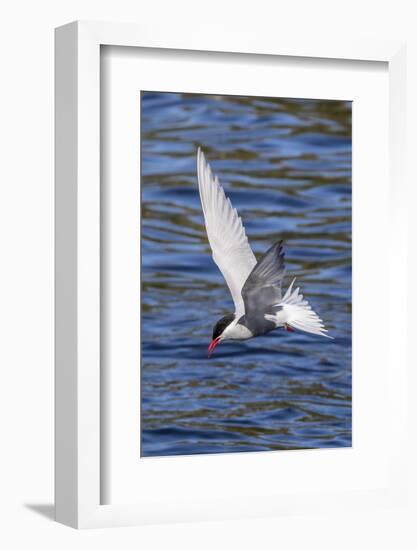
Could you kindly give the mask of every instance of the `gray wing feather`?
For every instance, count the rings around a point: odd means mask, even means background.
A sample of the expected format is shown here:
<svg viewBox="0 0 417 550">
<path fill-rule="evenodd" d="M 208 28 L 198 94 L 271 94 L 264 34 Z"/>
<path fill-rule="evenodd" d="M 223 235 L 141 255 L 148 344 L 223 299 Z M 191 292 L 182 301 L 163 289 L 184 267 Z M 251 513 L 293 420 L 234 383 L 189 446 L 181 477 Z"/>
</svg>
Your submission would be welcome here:
<svg viewBox="0 0 417 550">
<path fill-rule="evenodd" d="M 283 246 L 283 240 L 273 244 L 254 267 L 247 279 L 242 289 L 242 296 L 245 306 L 245 311 L 246 315 L 258 313 L 281 301 L 282 297 L 281 287 L 285 272 L 285 268 Z"/>
</svg>

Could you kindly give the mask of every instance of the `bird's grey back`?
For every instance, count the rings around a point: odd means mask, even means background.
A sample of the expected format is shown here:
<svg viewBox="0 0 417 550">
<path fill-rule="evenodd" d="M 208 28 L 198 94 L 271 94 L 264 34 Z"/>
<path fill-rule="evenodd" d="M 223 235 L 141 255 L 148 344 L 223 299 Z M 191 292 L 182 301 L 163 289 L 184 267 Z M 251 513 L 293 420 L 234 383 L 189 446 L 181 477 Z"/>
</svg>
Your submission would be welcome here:
<svg viewBox="0 0 417 550">
<path fill-rule="evenodd" d="M 260 314 L 265 312 L 282 299 L 282 281 L 285 274 L 285 268 L 283 246 L 283 241 L 278 241 L 272 245 L 257 263 L 248 277 L 242 289 L 242 296 L 244 301 L 246 318 L 257 318 Z"/>
</svg>

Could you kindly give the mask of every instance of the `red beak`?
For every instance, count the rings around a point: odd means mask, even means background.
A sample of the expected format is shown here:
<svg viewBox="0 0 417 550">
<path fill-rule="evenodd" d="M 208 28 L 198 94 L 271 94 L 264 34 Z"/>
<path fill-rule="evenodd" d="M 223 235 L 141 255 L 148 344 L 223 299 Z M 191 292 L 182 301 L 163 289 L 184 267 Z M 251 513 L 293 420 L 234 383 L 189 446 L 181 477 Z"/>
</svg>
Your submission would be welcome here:
<svg viewBox="0 0 417 550">
<path fill-rule="evenodd" d="M 210 357 L 216 347 L 220 342 L 220 337 L 217 338 L 211 341 L 210 345 L 208 347 L 208 357 Z"/>
</svg>

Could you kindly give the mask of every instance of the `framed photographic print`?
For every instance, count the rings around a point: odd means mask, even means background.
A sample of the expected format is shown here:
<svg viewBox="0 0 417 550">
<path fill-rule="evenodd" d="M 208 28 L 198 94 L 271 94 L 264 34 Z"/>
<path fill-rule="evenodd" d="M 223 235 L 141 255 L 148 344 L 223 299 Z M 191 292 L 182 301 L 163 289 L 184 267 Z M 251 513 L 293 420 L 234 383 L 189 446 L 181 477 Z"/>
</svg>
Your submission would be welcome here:
<svg viewBox="0 0 417 550">
<path fill-rule="evenodd" d="M 215 39 L 207 28 L 184 36 L 170 31 L 107 23 L 71 23 L 56 31 L 56 520 L 75 527 L 85 527 L 255 516 L 399 504 L 405 499 L 404 447 L 405 339 L 401 317 L 390 315 L 400 287 L 405 288 L 405 251 L 399 245 L 402 241 L 404 111 L 404 45 L 383 41 L 328 44 L 229 34 Z"/>
</svg>

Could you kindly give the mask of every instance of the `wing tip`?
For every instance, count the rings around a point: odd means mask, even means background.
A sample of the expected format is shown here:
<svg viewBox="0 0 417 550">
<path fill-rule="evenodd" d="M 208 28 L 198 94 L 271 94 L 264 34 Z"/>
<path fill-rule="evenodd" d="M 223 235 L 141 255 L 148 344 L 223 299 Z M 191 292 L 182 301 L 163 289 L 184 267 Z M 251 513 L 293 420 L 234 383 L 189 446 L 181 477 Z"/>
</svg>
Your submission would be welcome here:
<svg viewBox="0 0 417 550">
<path fill-rule="evenodd" d="M 199 147 L 198 145 L 196 158 L 197 162 L 197 173 L 199 174 L 201 170 L 205 163 L 205 159 L 204 154 L 200 146 Z"/>
<path fill-rule="evenodd" d="M 204 153 L 200 145 L 197 148 L 197 165 L 202 167 L 204 168 L 209 167 L 209 166 Z"/>
</svg>

